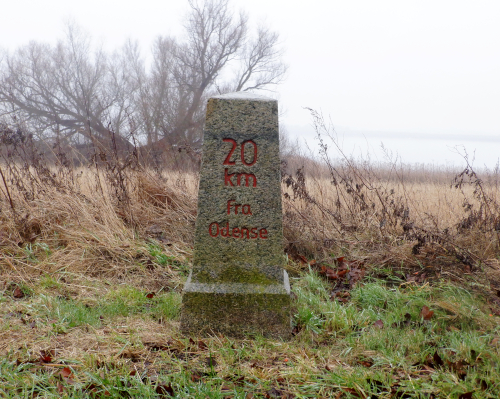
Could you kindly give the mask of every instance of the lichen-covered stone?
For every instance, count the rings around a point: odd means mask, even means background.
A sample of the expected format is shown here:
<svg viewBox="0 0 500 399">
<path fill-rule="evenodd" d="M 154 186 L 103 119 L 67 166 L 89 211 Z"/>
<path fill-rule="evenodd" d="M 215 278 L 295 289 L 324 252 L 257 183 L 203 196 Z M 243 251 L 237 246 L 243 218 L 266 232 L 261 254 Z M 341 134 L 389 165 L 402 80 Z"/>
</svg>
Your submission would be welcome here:
<svg viewBox="0 0 500 399">
<path fill-rule="evenodd" d="M 291 332 L 290 321 L 290 293 L 287 275 L 284 271 L 284 284 L 261 285 L 257 284 L 233 283 L 193 283 L 189 280 L 184 289 L 181 325 L 183 332 L 195 335 L 210 335 L 220 332 L 233 337 L 242 338 L 248 335 L 256 334 L 276 338 L 289 338 Z"/>
<path fill-rule="evenodd" d="M 283 239 L 281 202 L 278 115 L 277 101 L 259 95 L 243 93 L 234 93 L 227 95 L 213 97 L 208 101 L 204 135 L 203 158 L 200 178 L 193 269 L 184 290 L 181 328 L 187 334 L 205 334 L 209 332 L 220 332 L 235 336 L 256 332 L 269 336 L 288 338 L 290 334 L 290 292 L 288 279 L 283 269 L 282 245 Z"/>
</svg>

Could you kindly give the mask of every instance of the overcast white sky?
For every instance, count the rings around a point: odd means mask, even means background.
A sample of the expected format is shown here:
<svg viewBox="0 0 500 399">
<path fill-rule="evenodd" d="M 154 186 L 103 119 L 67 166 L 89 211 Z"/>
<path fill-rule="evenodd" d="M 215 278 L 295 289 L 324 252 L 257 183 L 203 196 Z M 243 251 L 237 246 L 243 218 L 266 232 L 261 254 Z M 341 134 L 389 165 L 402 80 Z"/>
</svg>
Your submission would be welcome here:
<svg viewBox="0 0 500 399">
<path fill-rule="evenodd" d="M 475 152 L 475 165 L 494 167 L 500 155 L 500 1 L 422 0 L 417 1 L 397 0 L 312 0 L 297 2 L 286 0 L 232 0 L 235 8 L 244 8 L 253 21 L 264 20 L 281 35 L 286 51 L 286 60 L 290 67 L 287 81 L 279 87 L 277 95 L 284 113 L 282 121 L 292 136 L 308 140 L 310 147 L 315 146 L 309 113 L 302 107 L 311 107 L 321 112 L 332 121 L 347 152 L 370 152 L 373 159 L 384 160 L 379 148 L 381 142 L 405 161 L 442 164 L 462 164 L 454 147 L 463 145 L 469 153 Z M 2 15 L 0 27 L 0 47 L 13 49 L 32 40 L 54 42 L 63 36 L 64 19 L 72 18 L 110 48 L 119 47 L 127 38 L 138 39 L 146 53 L 156 35 L 178 34 L 187 5 L 186 0 L 43 0 L 0 0 Z"/>
</svg>

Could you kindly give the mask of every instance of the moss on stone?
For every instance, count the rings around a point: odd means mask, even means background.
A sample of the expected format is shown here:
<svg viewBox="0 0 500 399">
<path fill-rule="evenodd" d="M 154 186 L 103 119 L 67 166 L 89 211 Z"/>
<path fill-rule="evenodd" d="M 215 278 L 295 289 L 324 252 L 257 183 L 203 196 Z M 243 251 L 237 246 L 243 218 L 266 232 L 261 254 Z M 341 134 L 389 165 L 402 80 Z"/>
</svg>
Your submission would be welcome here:
<svg viewBox="0 0 500 399">
<path fill-rule="evenodd" d="M 196 275 L 196 281 L 202 283 L 212 283 L 215 281 L 219 283 L 241 283 L 261 285 L 277 284 L 277 279 L 267 276 L 261 269 L 251 268 L 245 268 L 232 265 L 221 265 L 218 267 L 211 267 L 213 268 L 198 271 Z"/>
<path fill-rule="evenodd" d="M 200 287 L 198 283 L 192 288 L 187 283 L 183 298 L 181 322 L 181 329 L 184 334 L 196 336 L 203 336 L 215 333 L 221 333 L 229 336 L 242 338 L 249 334 L 260 334 L 267 337 L 289 339 L 291 335 L 290 306 L 290 292 L 283 285 L 266 286 L 251 284 L 217 284 L 217 289 L 212 286 Z"/>
</svg>

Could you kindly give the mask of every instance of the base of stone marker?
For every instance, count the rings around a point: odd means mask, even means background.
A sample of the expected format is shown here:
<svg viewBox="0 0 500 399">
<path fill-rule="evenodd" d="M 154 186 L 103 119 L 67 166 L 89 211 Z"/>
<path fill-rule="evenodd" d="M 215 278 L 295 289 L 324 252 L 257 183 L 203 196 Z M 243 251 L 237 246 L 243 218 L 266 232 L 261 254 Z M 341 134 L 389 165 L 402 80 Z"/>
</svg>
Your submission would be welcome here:
<svg viewBox="0 0 500 399">
<path fill-rule="evenodd" d="M 181 330 L 185 335 L 206 336 L 218 333 L 233 337 L 240 338 L 254 334 L 260 334 L 266 337 L 289 339 L 291 335 L 290 300 L 290 287 L 287 273 L 284 271 L 284 284 L 264 285 L 233 283 L 219 283 L 213 284 L 193 283 L 190 276 L 184 288 L 181 318 Z"/>
</svg>

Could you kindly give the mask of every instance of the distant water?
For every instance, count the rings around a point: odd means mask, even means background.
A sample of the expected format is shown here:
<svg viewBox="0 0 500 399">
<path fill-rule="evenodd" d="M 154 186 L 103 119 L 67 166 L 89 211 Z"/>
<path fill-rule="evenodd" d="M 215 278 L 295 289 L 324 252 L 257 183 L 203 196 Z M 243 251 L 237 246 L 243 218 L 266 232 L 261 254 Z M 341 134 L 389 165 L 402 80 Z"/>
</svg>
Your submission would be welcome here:
<svg viewBox="0 0 500 399">
<path fill-rule="evenodd" d="M 413 164 L 430 164 L 438 166 L 459 167 L 465 166 L 464 154 L 468 154 L 469 161 L 478 169 L 486 168 L 493 169 L 500 159 L 500 134 L 498 137 L 485 135 L 445 134 L 438 135 L 409 133 L 364 132 L 335 129 L 337 140 L 344 153 L 365 159 L 369 158 L 374 162 L 386 162 L 390 158 L 400 160 L 404 163 Z M 318 141 L 312 127 L 288 127 L 289 136 L 293 139 L 298 138 L 300 143 L 306 141 L 311 150 L 318 151 Z M 325 138 L 331 156 L 336 157 L 337 151 L 331 140 Z"/>
</svg>

